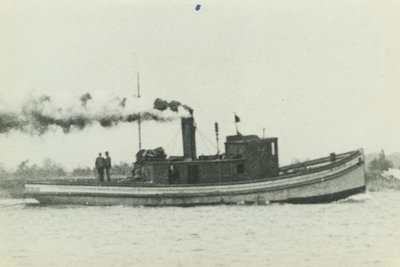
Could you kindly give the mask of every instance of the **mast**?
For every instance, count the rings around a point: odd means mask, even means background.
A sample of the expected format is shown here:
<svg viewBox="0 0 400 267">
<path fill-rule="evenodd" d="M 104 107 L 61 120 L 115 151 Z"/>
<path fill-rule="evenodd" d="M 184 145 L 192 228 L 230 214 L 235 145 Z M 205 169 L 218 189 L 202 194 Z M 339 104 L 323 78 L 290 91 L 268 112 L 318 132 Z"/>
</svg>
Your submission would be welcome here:
<svg viewBox="0 0 400 267">
<path fill-rule="evenodd" d="M 219 127 L 217 122 L 215 122 L 215 131 L 216 135 L 217 151 L 217 155 L 218 157 L 220 153 L 219 144 Z"/>
<path fill-rule="evenodd" d="M 139 111 L 138 116 L 138 137 L 139 147 L 139 151 L 140 151 L 142 146 L 141 135 L 141 114 Z M 137 72 L 137 96 L 139 100 L 140 98 L 140 85 L 139 76 L 139 72 Z"/>
<path fill-rule="evenodd" d="M 238 122 L 240 122 L 240 118 L 238 117 L 236 113 L 234 113 L 234 119 L 236 130 L 237 135 L 239 135 L 240 134 L 238 128 Z"/>
</svg>

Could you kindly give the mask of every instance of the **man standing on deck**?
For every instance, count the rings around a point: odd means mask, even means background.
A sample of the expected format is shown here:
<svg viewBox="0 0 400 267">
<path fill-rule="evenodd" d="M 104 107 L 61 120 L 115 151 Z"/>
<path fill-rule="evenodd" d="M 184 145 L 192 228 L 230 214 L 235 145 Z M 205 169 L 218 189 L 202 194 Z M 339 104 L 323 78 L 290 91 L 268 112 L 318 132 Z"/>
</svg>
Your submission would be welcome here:
<svg viewBox="0 0 400 267">
<path fill-rule="evenodd" d="M 108 184 L 109 183 L 111 182 L 110 174 L 111 164 L 111 159 L 107 150 L 105 153 L 106 156 L 105 161 L 105 168 L 107 180 Z"/>
<path fill-rule="evenodd" d="M 98 175 L 99 180 L 100 182 L 104 182 L 104 173 L 105 163 L 105 159 L 103 158 L 101 153 L 98 154 L 100 155 L 96 158 L 95 165 Z"/>
</svg>

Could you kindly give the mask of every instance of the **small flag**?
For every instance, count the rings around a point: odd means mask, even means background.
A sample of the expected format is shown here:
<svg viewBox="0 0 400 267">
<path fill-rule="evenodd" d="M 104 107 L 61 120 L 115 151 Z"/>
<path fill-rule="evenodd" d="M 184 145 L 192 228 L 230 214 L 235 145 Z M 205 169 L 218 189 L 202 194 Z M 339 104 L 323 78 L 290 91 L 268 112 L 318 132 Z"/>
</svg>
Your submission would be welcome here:
<svg viewBox="0 0 400 267">
<path fill-rule="evenodd" d="M 240 122 L 240 118 L 235 114 L 235 123 Z"/>
</svg>

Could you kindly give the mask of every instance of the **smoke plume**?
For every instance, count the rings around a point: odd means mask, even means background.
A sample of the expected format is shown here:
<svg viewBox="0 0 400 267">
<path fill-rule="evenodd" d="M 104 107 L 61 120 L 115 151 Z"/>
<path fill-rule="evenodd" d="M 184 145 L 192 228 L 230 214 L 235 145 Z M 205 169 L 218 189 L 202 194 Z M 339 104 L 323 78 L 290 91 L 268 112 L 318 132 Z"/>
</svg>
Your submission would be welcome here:
<svg viewBox="0 0 400 267">
<path fill-rule="evenodd" d="M 175 112 L 178 112 L 180 107 L 192 114 L 193 112 L 192 108 L 188 107 L 187 105 L 183 105 L 178 101 L 173 100 L 169 102 L 168 101 L 157 98 L 154 102 L 154 109 L 156 109 L 162 111 L 169 109 Z"/>
<path fill-rule="evenodd" d="M 192 112 L 191 108 L 174 100 L 170 102 L 157 98 L 152 104 L 145 100 L 132 97 L 130 98 L 115 96 L 106 96 L 102 95 L 96 96 L 89 93 L 86 93 L 81 96 L 70 101 L 64 99 L 58 101 L 47 95 L 32 96 L 16 109 L 8 111 L 5 107 L 0 109 L 0 134 L 9 132 L 14 130 L 34 134 L 43 134 L 53 127 L 61 127 L 64 133 L 68 133 L 74 129 L 81 130 L 95 123 L 99 123 L 103 127 L 112 127 L 122 123 L 128 123 L 138 121 L 153 121 L 166 122 L 185 117 L 191 116 Z"/>
</svg>

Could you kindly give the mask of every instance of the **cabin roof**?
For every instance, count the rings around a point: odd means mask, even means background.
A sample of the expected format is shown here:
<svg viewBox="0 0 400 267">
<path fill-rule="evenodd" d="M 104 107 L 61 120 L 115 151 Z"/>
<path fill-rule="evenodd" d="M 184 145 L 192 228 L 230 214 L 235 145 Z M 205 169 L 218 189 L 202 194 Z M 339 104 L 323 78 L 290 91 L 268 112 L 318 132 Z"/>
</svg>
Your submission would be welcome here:
<svg viewBox="0 0 400 267">
<path fill-rule="evenodd" d="M 241 163 L 245 161 L 245 159 L 220 159 L 216 160 L 199 160 L 179 161 L 167 161 L 169 160 L 163 161 L 150 161 L 146 162 L 147 164 L 156 165 L 178 165 L 176 164 L 182 165 L 186 165 L 199 164 L 201 165 L 213 163 Z"/>
<path fill-rule="evenodd" d="M 240 135 L 236 135 L 228 136 L 226 138 L 226 143 L 241 143 L 255 141 L 275 141 L 279 138 L 275 137 L 261 138 L 256 135 L 244 135 L 238 134 Z"/>
</svg>

